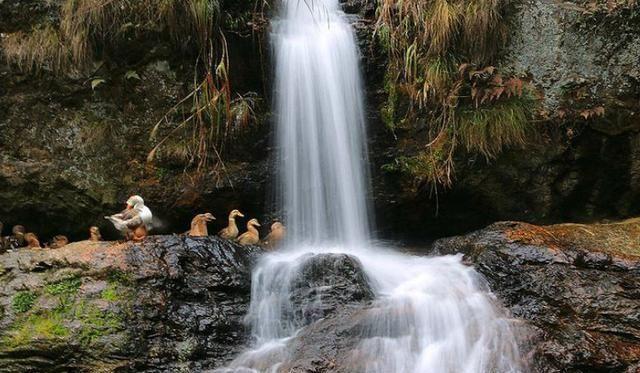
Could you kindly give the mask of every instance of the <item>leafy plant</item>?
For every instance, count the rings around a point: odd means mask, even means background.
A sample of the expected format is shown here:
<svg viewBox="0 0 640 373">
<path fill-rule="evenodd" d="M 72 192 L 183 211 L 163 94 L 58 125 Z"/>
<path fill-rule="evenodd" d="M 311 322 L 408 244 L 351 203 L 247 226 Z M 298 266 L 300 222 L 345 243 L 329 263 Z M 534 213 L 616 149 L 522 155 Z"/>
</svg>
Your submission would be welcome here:
<svg viewBox="0 0 640 373">
<path fill-rule="evenodd" d="M 15 294 L 12 303 L 12 307 L 15 313 L 23 313 L 29 311 L 33 306 L 37 298 L 37 293 L 30 291 L 22 291 Z"/>
<path fill-rule="evenodd" d="M 48 285 L 44 288 L 46 293 L 52 295 L 75 295 L 80 287 L 81 285 L 81 279 L 77 277 L 71 277 Z"/>
<path fill-rule="evenodd" d="M 228 73 L 229 64 L 226 46 L 224 43 L 220 59 L 215 64 L 213 50 L 209 52 L 210 63 L 205 65 L 205 76 L 184 99 L 168 111 L 154 127 L 151 133 L 151 139 L 157 143 L 147 157 L 147 162 L 152 162 L 159 156 L 168 156 L 177 159 L 186 164 L 186 168 L 194 168 L 196 172 L 196 183 L 206 171 L 218 168 L 224 169 L 222 158 L 225 146 L 231 138 L 246 129 L 255 118 L 253 109 L 255 102 L 251 96 L 233 98 Z M 164 126 L 166 135 L 158 140 L 159 134 Z M 172 121 L 177 116 L 183 119 L 173 126 Z"/>
</svg>

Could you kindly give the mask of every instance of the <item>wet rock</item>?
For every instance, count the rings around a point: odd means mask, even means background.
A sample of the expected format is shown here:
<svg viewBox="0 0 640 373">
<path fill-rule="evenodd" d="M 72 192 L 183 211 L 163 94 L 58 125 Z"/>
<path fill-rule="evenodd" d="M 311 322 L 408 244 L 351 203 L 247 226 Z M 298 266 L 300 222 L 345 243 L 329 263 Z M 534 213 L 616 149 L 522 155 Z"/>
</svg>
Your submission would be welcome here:
<svg viewBox="0 0 640 373">
<path fill-rule="evenodd" d="M 301 264 L 300 273 L 292 285 L 290 299 L 293 305 L 294 313 L 293 318 L 299 321 L 299 325 L 306 325 L 335 313 L 341 308 L 346 305 L 360 304 L 374 299 L 374 294 L 359 261 L 355 258 L 346 254 L 321 254 L 319 255 L 311 255 Z"/>
<path fill-rule="evenodd" d="M 640 360 L 640 253 L 637 246 L 640 241 L 640 220 L 632 220 L 621 223 L 592 225 L 568 224 L 541 227 L 523 223 L 510 222 L 494 224 L 485 229 L 463 236 L 439 240 L 434 245 L 435 252 L 443 254 L 464 253 L 464 258 L 486 277 L 492 289 L 515 316 L 527 320 L 533 328 L 533 333 L 523 348 L 531 363 L 531 368 L 538 372 L 593 372 L 597 371 L 618 372 L 632 372 Z"/>
<path fill-rule="evenodd" d="M 49 371 L 133 371 L 166 372 L 182 369 L 191 371 L 215 367 L 231 357 L 243 347 L 247 337 L 243 320 L 249 301 L 251 270 L 252 263 L 261 250 L 253 247 L 242 247 L 216 237 L 193 238 L 176 236 L 153 236 L 139 244 L 98 242 L 73 243 L 61 249 L 49 251 L 24 250 L 0 256 L 1 276 L 0 304 L 3 314 L 0 324 L 0 370 L 4 372 Z"/>
</svg>

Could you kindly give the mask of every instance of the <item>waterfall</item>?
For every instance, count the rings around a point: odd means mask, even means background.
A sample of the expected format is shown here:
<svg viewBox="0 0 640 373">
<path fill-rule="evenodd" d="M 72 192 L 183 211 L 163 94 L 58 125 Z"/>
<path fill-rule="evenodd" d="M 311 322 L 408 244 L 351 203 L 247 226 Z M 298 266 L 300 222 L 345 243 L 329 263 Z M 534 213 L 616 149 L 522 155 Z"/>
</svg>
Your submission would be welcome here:
<svg viewBox="0 0 640 373">
<path fill-rule="evenodd" d="M 339 11 L 338 0 L 284 0 L 283 18 L 275 22 L 274 40 L 276 63 L 276 85 L 277 141 L 280 164 L 279 172 L 280 204 L 284 209 L 291 239 L 296 243 L 326 243 L 330 241 L 347 245 L 361 242 L 369 236 L 366 196 L 368 192 L 365 169 L 366 153 L 364 126 L 364 112 L 359 67 L 359 56 L 352 29 Z"/>
<path fill-rule="evenodd" d="M 246 321 L 250 326 L 254 345 L 219 372 L 280 372 L 291 357 L 290 343 L 305 326 L 303 321 L 296 318 L 291 297 L 292 287 L 301 274 L 301 267 L 315 255 L 322 253 L 346 253 L 358 259 L 375 295 L 375 301 L 363 313 L 358 345 L 350 355 L 350 371 L 378 373 L 407 372 L 521 372 L 517 346 L 509 321 L 501 311 L 481 276 L 471 268 L 462 264 L 460 256 L 432 257 L 413 256 L 375 247 L 370 241 L 370 218 L 367 205 L 368 181 L 363 97 L 358 63 L 359 55 L 353 30 L 341 8 L 338 0 L 282 0 L 280 17 L 273 21 L 273 41 L 276 63 L 276 106 L 279 167 L 280 206 L 284 212 L 289 236 L 286 248 L 263 257 L 253 272 L 251 302 Z"/>
</svg>

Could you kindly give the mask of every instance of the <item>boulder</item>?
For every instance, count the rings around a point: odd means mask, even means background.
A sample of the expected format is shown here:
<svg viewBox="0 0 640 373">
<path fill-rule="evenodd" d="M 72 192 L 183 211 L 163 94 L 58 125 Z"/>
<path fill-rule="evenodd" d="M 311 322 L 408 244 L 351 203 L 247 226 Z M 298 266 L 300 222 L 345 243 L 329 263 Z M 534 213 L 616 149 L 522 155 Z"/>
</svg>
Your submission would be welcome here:
<svg viewBox="0 0 640 373">
<path fill-rule="evenodd" d="M 615 224 L 566 224 L 543 226 L 514 222 L 497 223 L 469 235 L 439 240 L 434 245 L 435 252 L 441 254 L 464 253 L 465 260 L 485 276 L 492 289 L 516 317 L 527 320 L 534 332 L 523 347 L 535 372 L 593 372 L 597 371 L 618 372 L 636 372 L 640 357 L 640 220 L 635 219 Z"/>
<path fill-rule="evenodd" d="M 252 263 L 261 250 L 254 247 L 243 247 L 216 237 L 193 238 L 178 236 L 155 236 L 140 243 L 82 242 L 74 243 L 57 250 L 24 250 L 0 256 L 0 308 L 2 315 L 0 326 L 0 371 L 13 372 L 42 371 L 137 371 L 160 372 L 182 370 L 192 371 L 215 367 L 234 356 L 245 343 L 247 335 L 243 321 L 249 302 Z"/>
</svg>

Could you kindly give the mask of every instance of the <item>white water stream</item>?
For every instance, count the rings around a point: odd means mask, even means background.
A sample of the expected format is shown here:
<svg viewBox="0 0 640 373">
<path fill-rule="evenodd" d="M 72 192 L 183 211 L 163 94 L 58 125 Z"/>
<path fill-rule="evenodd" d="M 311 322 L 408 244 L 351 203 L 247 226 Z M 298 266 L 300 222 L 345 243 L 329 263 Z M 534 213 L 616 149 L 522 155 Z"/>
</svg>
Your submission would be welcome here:
<svg viewBox="0 0 640 373">
<path fill-rule="evenodd" d="M 275 20 L 273 37 L 276 61 L 276 87 L 278 128 L 280 204 L 285 213 L 288 232 L 287 248 L 264 257 L 253 274 L 251 303 L 247 321 L 251 324 L 254 347 L 239 356 L 222 372 L 280 372 L 290 356 L 289 343 L 302 326 L 291 318 L 290 286 L 299 274 L 299 267 L 309 253 L 347 253 L 359 259 L 376 295 L 376 301 L 366 312 L 366 326 L 362 330 L 357 348 L 350 352 L 352 364 L 350 371 L 386 373 L 401 372 L 520 372 L 519 353 L 508 321 L 500 312 L 483 279 L 471 268 L 463 265 L 459 256 L 437 257 L 417 257 L 373 247 L 370 239 L 369 214 L 367 204 L 368 184 L 364 112 L 359 67 L 359 55 L 352 28 L 341 11 L 338 0 L 283 0 L 281 16 Z"/>
</svg>

